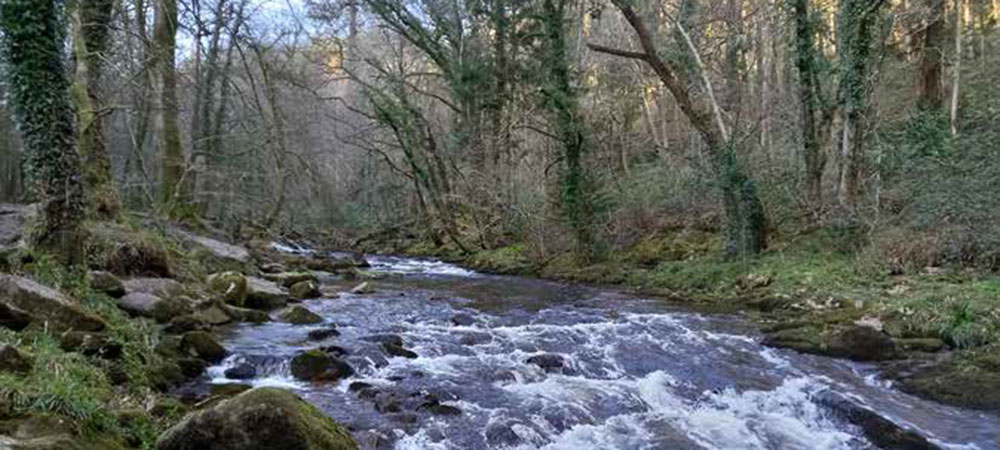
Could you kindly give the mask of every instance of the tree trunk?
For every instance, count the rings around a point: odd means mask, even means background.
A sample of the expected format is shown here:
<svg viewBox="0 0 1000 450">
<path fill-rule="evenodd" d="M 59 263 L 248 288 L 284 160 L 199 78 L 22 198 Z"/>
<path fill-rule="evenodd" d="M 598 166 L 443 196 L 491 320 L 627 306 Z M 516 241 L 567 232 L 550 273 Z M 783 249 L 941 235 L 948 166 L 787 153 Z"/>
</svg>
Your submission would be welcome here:
<svg viewBox="0 0 1000 450">
<path fill-rule="evenodd" d="M 954 35 L 955 53 L 953 68 L 953 74 L 951 98 L 950 111 L 950 129 L 952 137 L 957 135 L 957 127 L 961 70 L 962 48 L 962 0 L 955 0 L 955 31 Z"/>
<path fill-rule="evenodd" d="M 942 65 L 945 36 L 945 0 L 929 0 L 929 15 L 928 24 L 923 34 L 923 39 L 919 86 L 919 106 L 924 109 L 936 111 L 942 107 L 944 96 L 942 80 Z"/>
<path fill-rule="evenodd" d="M 175 65 L 176 37 L 178 22 L 178 12 L 176 0 L 155 0 L 153 45 L 160 87 L 159 98 L 160 137 L 161 205 L 169 216 L 178 218 L 189 213 L 186 208 L 187 194 L 184 184 L 185 172 L 185 163 L 179 127 L 179 108 L 177 98 L 177 77 Z"/>
<path fill-rule="evenodd" d="M 814 31 L 811 21 L 808 0 L 793 0 L 795 30 L 796 67 L 799 81 L 799 100 L 802 129 L 803 152 L 806 170 L 806 186 L 808 201 L 812 208 L 821 208 L 823 204 L 822 178 L 826 162 L 826 156 L 823 149 L 817 124 L 817 97 L 818 81 L 816 62 L 816 52 L 814 40 Z"/>
<path fill-rule="evenodd" d="M 85 185 L 88 197 L 88 206 L 100 218 L 114 218 L 118 214 L 119 202 L 103 133 L 103 107 L 99 92 L 103 69 L 103 60 L 108 47 L 109 30 L 108 25 L 114 4 L 112 0 L 77 0 L 73 6 L 71 19 L 75 65 L 73 76 L 72 95 L 76 106 L 78 130 L 78 146 L 83 161 Z"/>
<path fill-rule="evenodd" d="M 7 0 L 0 3 L 0 26 L 3 30 L 3 52 L 7 65 L 10 94 L 20 126 L 26 151 L 26 170 L 33 194 L 38 203 L 37 217 L 29 230 L 28 237 L 33 246 L 51 252 L 63 262 L 74 263 L 82 261 L 84 203 L 81 160 L 75 144 L 73 112 L 69 91 L 70 85 L 62 53 L 64 46 L 64 33 L 59 2 L 52 0 Z"/>
</svg>

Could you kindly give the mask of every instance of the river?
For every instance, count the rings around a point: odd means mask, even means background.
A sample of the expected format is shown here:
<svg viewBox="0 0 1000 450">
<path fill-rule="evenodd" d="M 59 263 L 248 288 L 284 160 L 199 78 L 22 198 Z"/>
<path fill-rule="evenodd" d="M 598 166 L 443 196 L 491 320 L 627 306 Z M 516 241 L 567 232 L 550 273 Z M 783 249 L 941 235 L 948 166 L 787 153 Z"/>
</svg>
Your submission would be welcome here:
<svg viewBox="0 0 1000 450">
<path fill-rule="evenodd" d="M 301 326 L 275 322 L 260 325 L 240 324 L 222 333 L 223 343 L 233 354 L 221 364 L 209 369 L 207 383 L 227 383 L 225 369 L 245 362 L 256 366 L 258 374 L 249 384 L 289 387 L 352 430 L 363 449 L 428 449 L 876 449 L 860 428 L 834 413 L 822 399 L 843 398 L 922 435 L 944 449 L 999 449 L 1000 418 L 989 414 L 948 407 L 898 392 L 869 365 L 806 355 L 763 347 L 757 330 L 734 316 L 700 314 L 668 305 L 661 301 L 631 296 L 612 288 L 572 285 L 526 278 L 479 274 L 437 261 L 371 256 L 372 269 L 392 275 L 376 282 L 377 292 L 365 295 L 342 293 L 338 297 L 306 301 L 302 304 L 323 317 L 325 324 Z M 347 352 L 343 358 L 357 370 L 354 376 L 336 383 L 303 383 L 290 377 L 288 361 L 299 351 L 318 346 L 338 346 Z M 370 336 L 389 334 L 399 336 L 417 358 L 388 357 Z M 309 342 L 307 333 L 335 324 L 340 335 Z M 348 390 L 353 387 L 371 386 L 358 392 Z"/>
</svg>

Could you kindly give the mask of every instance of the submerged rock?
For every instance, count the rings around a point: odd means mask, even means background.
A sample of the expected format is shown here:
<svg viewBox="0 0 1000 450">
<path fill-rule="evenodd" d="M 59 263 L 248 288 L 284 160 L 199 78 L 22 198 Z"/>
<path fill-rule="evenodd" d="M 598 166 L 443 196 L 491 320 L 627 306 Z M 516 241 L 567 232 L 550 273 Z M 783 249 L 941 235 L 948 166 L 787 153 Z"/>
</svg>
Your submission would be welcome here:
<svg viewBox="0 0 1000 450">
<path fill-rule="evenodd" d="M 157 450 L 354 450 L 358 447 L 349 432 L 316 408 L 290 392 L 273 388 L 256 388 L 207 409 L 190 414 L 178 424 L 164 432 L 156 444 Z"/>
<path fill-rule="evenodd" d="M 21 330 L 31 323 L 44 324 L 49 331 L 62 332 L 69 330 L 84 331 L 102 331 L 106 324 L 98 317 L 84 310 L 79 303 L 57 291 L 27 278 L 10 275 L 0 275 L 0 324 L 15 330 Z"/>
<path fill-rule="evenodd" d="M 931 443 L 924 437 L 889 420 L 875 412 L 843 397 L 829 392 L 826 392 L 816 396 L 817 402 L 827 407 L 838 417 L 858 427 L 872 443 L 884 450 L 940 450 L 939 446 Z"/>
<path fill-rule="evenodd" d="M 305 324 L 313 324 L 320 323 L 324 320 L 322 317 L 314 313 L 305 307 L 296 305 L 291 308 L 281 316 L 283 321 L 289 323 L 298 325 Z"/>
<path fill-rule="evenodd" d="M 354 371 L 350 365 L 318 349 L 313 349 L 301 353 L 297 355 L 292 359 L 290 367 L 292 375 L 298 379 L 306 381 L 335 381 L 353 375 Z"/>
</svg>

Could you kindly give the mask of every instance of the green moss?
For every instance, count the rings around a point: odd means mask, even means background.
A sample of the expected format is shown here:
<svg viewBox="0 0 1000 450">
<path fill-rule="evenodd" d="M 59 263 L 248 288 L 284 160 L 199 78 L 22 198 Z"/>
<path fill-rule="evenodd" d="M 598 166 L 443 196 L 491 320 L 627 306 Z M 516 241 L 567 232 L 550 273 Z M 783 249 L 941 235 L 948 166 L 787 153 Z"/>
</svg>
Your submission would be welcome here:
<svg viewBox="0 0 1000 450">
<path fill-rule="evenodd" d="M 496 249 L 480 251 L 468 257 L 466 261 L 469 265 L 481 271 L 493 273 L 506 274 L 525 274 L 532 273 L 536 268 L 527 257 L 525 253 L 525 249 L 523 245 L 513 245 Z"/>
</svg>

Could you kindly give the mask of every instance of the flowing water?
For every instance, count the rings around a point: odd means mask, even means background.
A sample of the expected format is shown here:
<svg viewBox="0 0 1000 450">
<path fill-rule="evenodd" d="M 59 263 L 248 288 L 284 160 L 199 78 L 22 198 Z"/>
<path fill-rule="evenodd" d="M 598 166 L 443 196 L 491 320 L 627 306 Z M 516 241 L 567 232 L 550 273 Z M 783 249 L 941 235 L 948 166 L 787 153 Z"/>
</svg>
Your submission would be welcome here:
<svg viewBox="0 0 1000 450">
<path fill-rule="evenodd" d="M 857 426 L 842 421 L 818 400 L 831 394 L 844 397 L 925 436 L 945 449 L 997 449 L 1000 421 L 996 416 L 944 406 L 900 393 L 878 378 L 873 366 L 804 355 L 763 347 L 755 330 L 734 317 L 703 315 L 669 307 L 656 300 L 631 297 L 613 289 L 570 285 L 524 278 L 482 275 L 440 262 L 373 256 L 373 270 L 394 273 L 393 277 L 375 282 L 379 291 L 368 295 L 340 294 L 339 298 L 307 301 L 303 304 L 326 319 L 323 325 L 297 326 L 282 323 L 242 324 L 224 333 L 224 344 L 234 355 L 209 371 L 212 383 L 233 382 L 222 375 L 225 369 L 247 361 L 259 369 L 251 384 L 290 387 L 352 430 L 363 448 L 440 449 L 876 449 Z M 298 351 L 322 345 L 343 347 L 356 375 L 336 383 L 300 383 L 289 376 L 288 362 Z M 387 333 L 400 336 L 418 358 L 389 357 L 365 337 Z M 547 371 L 526 360 L 542 354 L 560 356 L 564 365 Z M 347 389 L 352 382 L 367 382 L 382 394 L 380 403 Z M 335 324 L 341 335 L 309 343 L 307 332 Z M 419 406 L 430 397 L 462 411 L 455 416 Z"/>
</svg>

